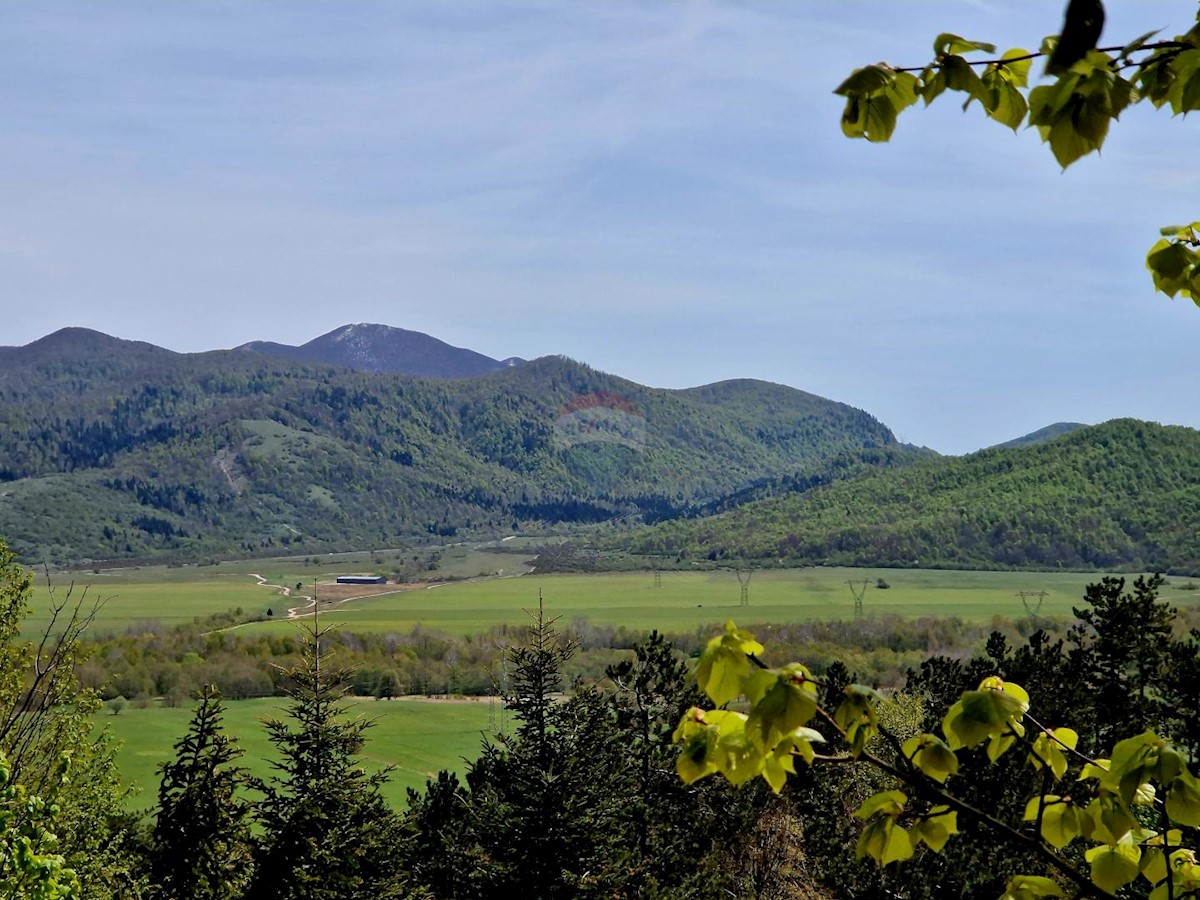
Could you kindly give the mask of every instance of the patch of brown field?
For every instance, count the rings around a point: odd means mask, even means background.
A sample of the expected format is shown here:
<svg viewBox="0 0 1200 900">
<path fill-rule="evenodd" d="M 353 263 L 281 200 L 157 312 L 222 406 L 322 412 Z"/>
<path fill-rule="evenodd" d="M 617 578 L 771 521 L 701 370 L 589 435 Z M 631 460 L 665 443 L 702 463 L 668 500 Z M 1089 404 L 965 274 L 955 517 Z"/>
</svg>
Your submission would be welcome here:
<svg viewBox="0 0 1200 900">
<path fill-rule="evenodd" d="M 316 594 L 321 602 L 346 600 L 388 593 L 402 592 L 423 589 L 427 587 L 428 583 L 380 584 L 338 584 L 331 582 L 317 582 L 316 587 Z M 311 593 L 311 590 L 303 589 L 300 593 Z"/>
</svg>

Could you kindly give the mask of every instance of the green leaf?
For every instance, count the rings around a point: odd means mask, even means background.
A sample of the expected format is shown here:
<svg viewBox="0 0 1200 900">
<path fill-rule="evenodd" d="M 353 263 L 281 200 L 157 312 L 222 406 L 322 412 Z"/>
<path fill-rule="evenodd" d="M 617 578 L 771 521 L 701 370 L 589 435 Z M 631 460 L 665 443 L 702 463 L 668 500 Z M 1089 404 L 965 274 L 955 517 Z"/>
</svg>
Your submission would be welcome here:
<svg viewBox="0 0 1200 900">
<path fill-rule="evenodd" d="M 1192 827 L 1200 826 L 1200 782 L 1185 769 L 1170 784 L 1165 803 L 1167 815 L 1174 823 Z"/>
<path fill-rule="evenodd" d="M 1169 829 L 1164 838 L 1164 834 L 1155 834 L 1144 840 L 1143 853 L 1140 865 L 1141 875 L 1153 885 L 1166 880 L 1168 873 L 1168 868 L 1164 848 L 1164 842 L 1172 847 L 1179 847 L 1182 840 L 1182 832 L 1178 829 Z M 1175 857 L 1174 851 L 1171 857 Z"/>
<path fill-rule="evenodd" d="M 1017 875 L 1010 879 L 1000 900 L 1041 900 L 1041 898 L 1060 897 L 1064 895 L 1059 885 L 1049 878 L 1042 876 Z"/>
<path fill-rule="evenodd" d="M 834 721 L 845 734 L 846 740 L 850 743 L 852 753 L 856 756 L 861 753 L 870 737 L 877 732 L 878 726 L 875 708 L 875 704 L 881 697 L 874 689 L 864 685 L 853 684 L 846 687 L 843 692 L 844 698 L 834 713 Z"/>
<path fill-rule="evenodd" d="M 886 88 L 895 77 L 895 71 L 889 67 L 880 64 L 877 64 L 854 70 L 834 91 L 835 94 L 843 96 L 867 95 Z"/>
<path fill-rule="evenodd" d="M 1064 170 L 1080 158 L 1096 149 L 1096 143 L 1082 134 L 1068 115 L 1058 118 L 1055 124 L 1043 131 L 1043 139 L 1049 142 L 1053 155 Z"/>
<path fill-rule="evenodd" d="M 1121 113 L 1132 103 L 1138 99 L 1136 89 L 1130 81 L 1118 76 L 1113 81 L 1109 92 L 1111 108 L 1110 112 L 1113 119 L 1118 119 Z"/>
<path fill-rule="evenodd" d="M 886 815 L 869 821 L 860 835 L 856 849 L 856 858 L 860 859 L 865 855 L 869 855 L 882 865 L 911 858 L 913 854 L 913 844 L 907 832 L 896 825 L 894 818 Z"/>
<path fill-rule="evenodd" d="M 990 43 L 970 41 L 952 33 L 941 33 L 935 39 L 933 45 L 934 54 L 938 56 L 945 54 L 958 54 L 967 52 L 980 51 L 992 53 L 996 52 L 996 46 Z"/>
<path fill-rule="evenodd" d="M 1036 821 L 1041 808 L 1041 835 L 1046 842 L 1060 851 L 1076 837 L 1092 832 L 1092 823 L 1086 813 L 1075 805 L 1071 799 L 1054 795 L 1032 798 L 1027 804 L 1024 814 L 1025 821 Z"/>
<path fill-rule="evenodd" d="M 914 843 L 923 842 L 935 852 L 940 852 L 943 848 L 951 835 L 958 833 L 957 822 L 957 813 L 946 806 L 938 806 L 933 808 L 915 824 L 910 833 L 910 837 L 914 839 Z"/>
<path fill-rule="evenodd" d="M 1019 686 L 1007 684 L 1000 679 L 994 677 L 982 681 L 980 690 L 964 692 L 960 700 L 951 707 L 943 721 L 943 731 L 950 749 L 955 750 L 964 747 L 970 748 L 993 736 L 998 736 L 1005 730 L 1010 720 L 1023 715 L 1028 708 L 1028 696 Z"/>
<path fill-rule="evenodd" d="M 1115 844 L 1139 824 L 1118 795 L 1105 791 L 1090 802 L 1085 811 L 1092 824 L 1089 829 L 1085 824 L 1083 833 L 1088 835 L 1090 839 Z"/>
<path fill-rule="evenodd" d="M 946 82 L 944 72 L 940 69 L 932 70 L 926 69 L 921 78 L 921 82 L 918 92 L 927 106 L 946 89 Z"/>
<path fill-rule="evenodd" d="M 919 84 L 917 77 L 910 72 L 897 72 L 891 83 L 886 87 L 885 92 L 898 112 L 916 103 Z"/>
<path fill-rule="evenodd" d="M 764 759 L 763 777 L 777 794 L 783 789 L 788 774 L 795 774 L 795 759 L 797 755 L 811 765 L 816 755 L 811 745 L 815 742 L 822 743 L 826 740 L 820 733 L 810 728 L 802 727 L 787 735 L 778 743 L 773 752 Z"/>
<path fill-rule="evenodd" d="M 1017 87 L 1028 87 L 1028 76 L 1033 60 L 1020 58 L 1030 56 L 1030 52 L 1023 48 L 1011 48 L 1004 53 L 1000 59 L 1005 63 L 998 68 L 1002 74 Z"/>
<path fill-rule="evenodd" d="M 712 761 L 720 772 L 735 786 L 739 786 L 762 772 L 764 765 L 763 755 L 749 740 L 745 728 L 747 716 L 735 712 L 718 710 L 707 714 L 710 721 L 715 719 L 718 736 L 716 746 L 712 753 Z"/>
<path fill-rule="evenodd" d="M 903 792 L 894 790 L 878 793 L 867 799 L 854 814 L 857 818 L 869 820 L 859 838 L 856 850 L 856 856 L 870 855 L 882 865 L 909 858 L 913 855 L 913 844 L 907 832 L 896 826 L 896 819 L 903 811 L 908 798 Z"/>
<path fill-rule="evenodd" d="M 957 773 L 959 764 L 957 757 L 943 741 L 931 734 L 922 734 L 911 738 L 902 745 L 902 752 L 905 757 L 911 760 L 916 767 L 929 777 L 939 782 L 944 782 L 949 775 Z"/>
<path fill-rule="evenodd" d="M 1108 770 L 1103 781 L 1116 789 L 1122 801 L 1127 805 L 1131 803 L 1139 787 L 1148 781 L 1158 766 L 1160 753 L 1166 745 L 1164 741 L 1149 730 L 1140 735 L 1120 741 L 1114 747 Z"/>
<path fill-rule="evenodd" d="M 1177 112 L 1185 113 L 1200 109 L 1200 72 L 1195 72 L 1188 80 L 1181 92 Z"/>
<path fill-rule="evenodd" d="M 1064 776 L 1068 766 L 1064 749 L 1074 750 L 1078 742 L 1078 734 L 1073 730 L 1066 727 L 1040 733 L 1035 742 L 1029 758 L 1035 769 L 1041 769 L 1043 761 L 1049 765 L 1056 781 Z"/>
<path fill-rule="evenodd" d="M 950 55 L 943 59 L 941 65 L 942 70 L 945 75 L 946 86 L 950 89 L 966 92 L 969 96 L 964 109 L 971 99 L 976 99 L 987 108 L 991 100 L 990 93 L 985 87 L 980 77 L 962 56 Z"/>
<path fill-rule="evenodd" d="M 683 717 L 673 736 L 674 741 L 684 744 L 676 761 L 676 769 L 681 779 L 688 784 L 719 771 L 738 784 L 757 773 L 754 761 L 755 754 L 748 752 L 745 731 L 746 715 L 724 710 L 704 710 L 693 707 Z"/>
<path fill-rule="evenodd" d="M 799 663 L 793 663 L 771 674 L 775 676 L 771 685 L 754 703 L 747 722 L 747 731 L 751 739 L 764 751 L 772 750 L 786 734 L 791 733 L 811 720 L 818 707 L 817 688 L 808 669 Z M 751 694 L 758 692 L 756 685 Z"/>
<path fill-rule="evenodd" d="M 850 138 L 864 138 L 871 142 L 887 142 L 895 129 L 898 111 L 889 97 L 885 94 L 874 94 L 869 96 L 854 95 L 849 98 L 841 120 L 843 133 Z"/>
<path fill-rule="evenodd" d="M 710 726 L 704 710 L 693 706 L 683 717 L 673 736 L 674 741 L 683 743 L 680 754 L 676 761 L 676 770 L 681 779 L 688 785 L 718 770 L 713 760 L 718 734 L 717 729 Z"/>
<path fill-rule="evenodd" d="M 1110 893 L 1114 893 L 1122 886 L 1134 880 L 1139 873 L 1140 863 L 1140 852 L 1137 847 L 1125 845 L 1095 847 L 1085 853 L 1085 857 L 1091 866 L 1091 879 L 1095 885 Z"/>
<path fill-rule="evenodd" d="M 1022 724 L 1014 718 L 1010 718 L 1001 732 L 990 736 L 987 747 L 987 755 L 990 762 L 994 763 L 1015 744 L 1018 739 L 1024 736 L 1025 730 Z"/>
<path fill-rule="evenodd" d="M 1195 101 L 1195 92 L 1200 89 L 1192 87 L 1195 77 L 1200 70 L 1200 50 L 1188 49 L 1177 54 L 1169 64 L 1171 79 L 1166 95 L 1174 113 L 1179 114 L 1196 108 Z"/>
<path fill-rule="evenodd" d="M 861 804 L 854 814 L 857 819 L 867 819 L 880 814 L 893 817 L 898 816 L 902 813 L 908 798 L 904 793 L 898 790 L 891 790 L 874 794 Z"/>
<path fill-rule="evenodd" d="M 1025 119 L 1028 108 L 1026 100 L 1020 90 L 1003 78 L 995 78 L 988 86 L 992 94 L 991 104 L 988 108 L 990 117 L 1013 130 L 1017 131 Z M 985 84 L 989 83 L 985 72 Z"/>
<path fill-rule="evenodd" d="M 736 698 L 742 692 L 744 679 L 750 674 L 750 665 L 747 655 L 763 653 L 763 647 L 747 632 L 737 628 L 732 621 L 726 623 L 726 633 L 709 640 L 701 656 L 697 672 L 698 685 L 712 700 L 719 707 Z"/>
<path fill-rule="evenodd" d="M 1146 33 L 1125 45 L 1118 54 L 1119 57 L 1126 57 L 1140 49 L 1152 38 L 1159 33 L 1162 29 L 1157 29 Z"/>
</svg>

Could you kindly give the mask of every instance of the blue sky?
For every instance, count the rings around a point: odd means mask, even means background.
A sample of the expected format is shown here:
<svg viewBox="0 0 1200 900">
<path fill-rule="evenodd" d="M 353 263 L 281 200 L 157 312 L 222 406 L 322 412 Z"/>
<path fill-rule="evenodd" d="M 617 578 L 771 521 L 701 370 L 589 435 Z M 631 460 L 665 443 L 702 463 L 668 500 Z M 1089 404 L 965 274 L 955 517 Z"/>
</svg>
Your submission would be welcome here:
<svg viewBox="0 0 1200 900">
<path fill-rule="evenodd" d="M 643 383 L 674 388 L 739 376 L 781 382 L 868 409 L 908 441 L 964 453 L 1062 419 L 1095 422 L 1122 415 L 1200 427 L 1195 385 L 1200 308 L 1154 294 L 1142 261 L 1160 226 L 1200 218 L 1199 123 L 1137 106 L 1113 130 L 1102 157 L 1084 159 L 1063 175 L 1034 132 L 1013 133 L 948 99 L 904 114 L 892 144 L 877 146 L 842 138 L 833 88 L 853 67 L 885 59 L 900 65 L 926 62 L 933 37 L 943 29 L 1006 46 L 1033 46 L 1059 26 L 1062 5 L 1048 2 L 631 2 L 295 2 L 9 3 L 0 8 L 0 269 L 4 344 L 21 344 L 73 324 L 185 351 L 230 347 L 254 338 L 300 343 L 349 321 L 413 328 L 496 357 L 562 353 Z M 1106 39 L 1117 43 L 1155 28 L 1183 31 L 1195 14 L 1194 2 L 1145 0 L 1111 5 Z"/>
</svg>

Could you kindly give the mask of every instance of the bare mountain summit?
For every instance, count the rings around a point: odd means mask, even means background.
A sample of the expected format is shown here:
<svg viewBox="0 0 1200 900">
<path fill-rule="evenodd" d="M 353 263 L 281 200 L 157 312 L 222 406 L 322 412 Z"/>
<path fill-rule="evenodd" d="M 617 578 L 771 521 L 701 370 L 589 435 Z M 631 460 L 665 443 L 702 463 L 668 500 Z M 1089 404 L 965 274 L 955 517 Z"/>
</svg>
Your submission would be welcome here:
<svg viewBox="0 0 1200 900">
<path fill-rule="evenodd" d="M 299 346 L 293 346 L 265 341 L 255 341 L 244 344 L 234 349 L 279 356 L 306 362 L 329 364 L 375 373 L 399 373 L 432 378 L 460 378 L 478 376 L 519 364 L 525 360 L 513 357 L 500 361 L 468 349 L 455 347 L 423 333 L 378 324 L 358 323 L 345 325 Z"/>
</svg>

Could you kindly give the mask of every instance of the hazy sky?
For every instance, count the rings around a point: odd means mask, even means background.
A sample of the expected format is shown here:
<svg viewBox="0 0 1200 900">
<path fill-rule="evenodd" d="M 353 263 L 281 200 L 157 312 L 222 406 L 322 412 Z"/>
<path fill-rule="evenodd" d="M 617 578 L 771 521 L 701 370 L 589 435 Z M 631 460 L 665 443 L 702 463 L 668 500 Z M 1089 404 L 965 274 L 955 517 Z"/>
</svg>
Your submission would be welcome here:
<svg viewBox="0 0 1200 900">
<path fill-rule="evenodd" d="M 7 3 L 0 7 L 0 344 L 22 344 L 71 324 L 185 351 L 230 347 L 255 338 L 300 343 L 347 322 L 375 322 L 419 330 L 496 357 L 561 353 L 644 383 L 675 388 L 743 375 L 784 383 L 865 408 L 909 441 L 961 453 L 1061 420 L 1096 422 L 1122 415 L 1200 427 L 1197 381 L 1200 308 L 1154 294 L 1142 261 L 1160 226 L 1200 218 L 1200 122 L 1137 106 L 1114 128 L 1102 157 L 1083 160 L 1063 175 L 1033 131 L 1015 135 L 950 98 L 904 114 L 891 145 L 843 139 L 834 87 L 853 67 L 882 60 L 919 65 L 938 31 L 1034 49 L 1060 23 L 1060 2 L 853 2 L 842 0 L 743 3 L 603 2 L 157 2 Z M 1115 44 L 1161 26 L 1170 36 L 1189 27 L 1194 1 L 1111 3 L 1106 39 Z"/>
</svg>

